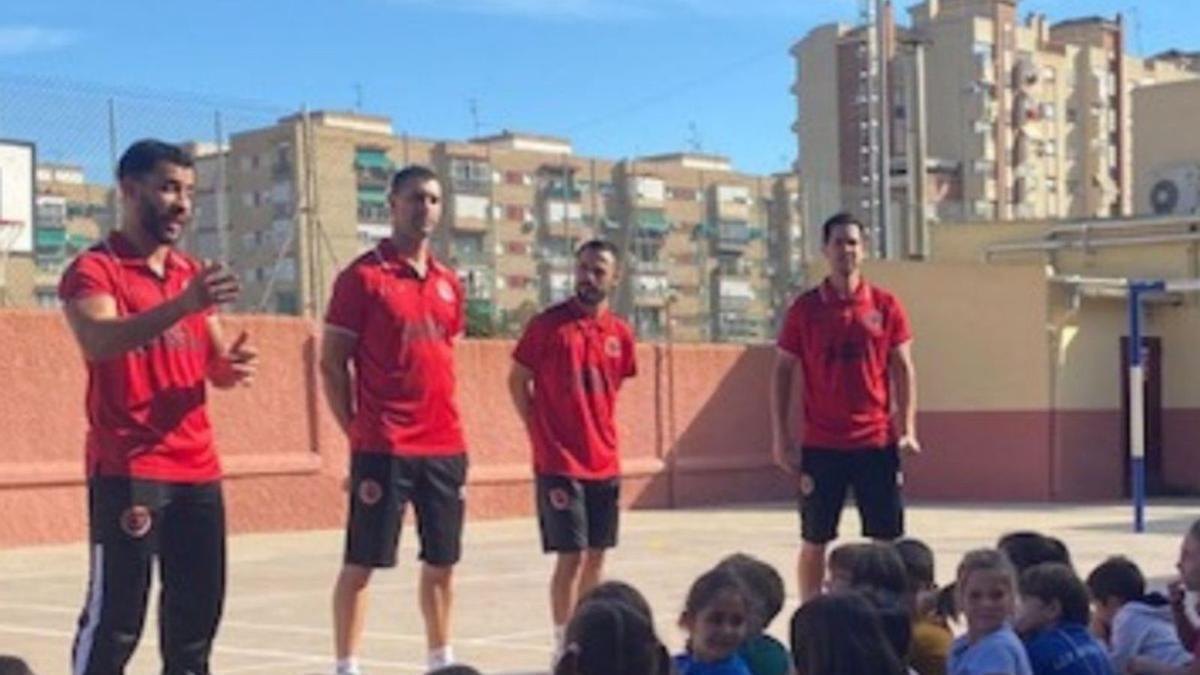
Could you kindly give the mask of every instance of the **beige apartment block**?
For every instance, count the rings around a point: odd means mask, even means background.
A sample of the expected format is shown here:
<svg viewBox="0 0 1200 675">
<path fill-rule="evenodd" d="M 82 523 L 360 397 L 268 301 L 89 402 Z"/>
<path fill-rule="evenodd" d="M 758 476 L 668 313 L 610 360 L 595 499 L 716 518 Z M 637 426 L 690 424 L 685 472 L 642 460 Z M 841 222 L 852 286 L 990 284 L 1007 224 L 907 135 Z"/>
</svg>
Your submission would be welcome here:
<svg viewBox="0 0 1200 675">
<path fill-rule="evenodd" d="M 924 73 L 927 210 L 934 220 L 963 221 L 1109 217 L 1133 213 L 1133 151 L 1132 93 L 1141 86 L 1198 77 L 1187 59 L 1167 56 L 1145 59 L 1126 53 L 1126 30 L 1121 18 L 1086 17 L 1051 24 L 1042 14 L 1019 20 L 1016 0 L 928 0 L 909 9 L 911 26 L 898 29 L 885 14 L 885 49 L 889 55 L 892 177 L 906 172 L 917 81 L 913 67 L 914 44 L 923 45 Z M 799 73 L 793 89 L 798 99 L 797 133 L 810 222 L 839 208 L 863 211 L 867 203 L 862 191 L 872 167 L 862 165 L 872 142 L 866 87 L 867 30 L 825 25 L 812 31 L 792 49 Z M 895 209 L 913 194 L 893 192 L 893 213 L 908 214 L 908 209 Z"/>
<path fill-rule="evenodd" d="M 5 273 L 8 289 L 6 306 L 54 308 L 59 305 L 57 290 L 62 273 L 73 258 L 111 231 L 114 221 L 114 196 L 110 187 L 86 182 L 82 166 L 57 163 L 38 163 L 35 172 L 35 216 L 32 251 L 30 255 L 11 255 L 7 263 Z"/>
<path fill-rule="evenodd" d="M 195 250 L 224 255 L 244 281 L 239 310 L 322 315 L 337 271 L 391 231 L 387 199 L 390 178 L 397 169 L 413 162 L 428 165 L 443 179 L 444 217 L 433 241 L 436 254 L 457 270 L 467 292 L 470 322 L 476 334 L 513 335 L 541 308 L 570 296 L 574 288 L 574 250 L 591 237 L 616 241 L 626 253 L 625 279 L 615 304 L 646 339 L 749 341 L 769 338 L 776 304 L 790 298 L 800 266 L 785 248 L 802 237 L 797 178 L 788 175 L 754 176 L 734 172 L 727 158 L 693 154 L 676 154 L 617 161 L 578 156 L 567 138 L 509 131 L 463 141 L 419 139 L 397 134 L 388 118 L 348 113 L 316 112 L 283 118 L 276 126 L 233 135 L 227 153 L 209 152 L 199 165 Z M 229 188 L 220 201 L 211 179 L 223 172 Z M 767 238 L 780 245 L 769 260 Z M 218 227 L 218 210 L 228 227 Z"/>
</svg>

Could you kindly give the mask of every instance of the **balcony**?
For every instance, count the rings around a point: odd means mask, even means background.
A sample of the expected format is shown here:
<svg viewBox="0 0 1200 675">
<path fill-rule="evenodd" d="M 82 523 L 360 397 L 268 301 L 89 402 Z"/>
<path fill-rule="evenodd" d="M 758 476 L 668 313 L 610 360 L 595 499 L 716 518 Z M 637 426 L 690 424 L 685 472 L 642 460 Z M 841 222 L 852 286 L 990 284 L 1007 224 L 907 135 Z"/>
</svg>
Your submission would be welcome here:
<svg viewBox="0 0 1200 675">
<path fill-rule="evenodd" d="M 670 293 L 670 286 L 668 278 L 664 272 L 647 272 L 639 270 L 632 275 L 631 280 L 635 305 L 641 307 L 661 307 L 665 305 Z"/>
<path fill-rule="evenodd" d="M 667 234 L 670 229 L 670 223 L 662 210 L 652 209 L 638 209 L 635 218 L 636 233 L 640 236 L 661 237 Z"/>
<path fill-rule="evenodd" d="M 295 166 L 288 158 L 278 158 L 271 164 L 271 174 L 274 179 L 291 179 L 294 175 Z"/>
<path fill-rule="evenodd" d="M 721 311 L 738 310 L 745 310 L 752 306 L 758 297 L 749 279 L 745 277 L 729 277 L 722 275 L 716 275 L 713 279 L 713 298 Z"/>
<path fill-rule="evenodd" d="M 391 171 L 378 167 L 367 167 L 356 165 L 355 170 L 356 185 L 361 189 L 382 190 L 390 189 Z"/>
<path fill-rule="evenodd" d="M 733 220 L 727 221 L 722 220 L 717 222 L 715 226 L 709 225 L 709 232 L 714 251 L 719 254 L 724 253 L 741 253 L 755 237 L 756 230 L 750 227 L 746 221 Z"/>
</svg>

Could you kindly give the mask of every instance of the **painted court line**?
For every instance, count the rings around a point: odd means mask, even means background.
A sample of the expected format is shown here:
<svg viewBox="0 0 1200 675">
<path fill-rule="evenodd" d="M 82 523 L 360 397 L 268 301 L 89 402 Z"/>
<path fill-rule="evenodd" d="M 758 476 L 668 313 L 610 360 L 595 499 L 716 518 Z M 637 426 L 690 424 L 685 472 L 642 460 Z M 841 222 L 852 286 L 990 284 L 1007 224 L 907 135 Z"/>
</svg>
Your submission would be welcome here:
<svg viewBox="0 0 1200 675">
<path fill-rule="evenodd" d="M 547 652 L 549 648 L 545 646 L 506 642 L 513 640 L 550 635 L 547 629 L 529 629 L 522 631 L 503 634 L 469 637 L 456 637 L 455 642 L 460 644 L 495 647 L 513 651 Z M 226 619 L 221 622 L 222 627 L 248 631 L 271 632 L 299 635 L 316 635 L 327 637 L 332 635 L 332 628 L 298 625 L 274 624 Z M 29 603 L 0 602 L 0 608 L 30 611 L 60 615 L 78 615 L 79 609 L 64 606 Z M 424 635 L 389 632 L 364 631 L 363 638 L 375 641 L 410 642 L 423 643 L 425 639 Z M 73 637 L 73 633 L 65 633 L 69 637 Z"/>
</svg>

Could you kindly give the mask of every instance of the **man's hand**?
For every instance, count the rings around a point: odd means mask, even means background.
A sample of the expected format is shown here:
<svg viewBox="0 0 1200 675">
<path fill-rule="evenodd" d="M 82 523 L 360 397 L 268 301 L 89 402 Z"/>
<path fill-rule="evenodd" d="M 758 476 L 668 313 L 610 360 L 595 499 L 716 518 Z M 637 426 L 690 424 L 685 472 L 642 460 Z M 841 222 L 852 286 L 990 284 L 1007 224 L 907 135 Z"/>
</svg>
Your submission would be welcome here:
<svg viewBox="0 0 1200 675">
<path fill-rule="evenodd" d="M 772 457 L 774 462 L 781 470 L 790 475 L 795 476 L 798 474 L 798 469 L 792 462 L 789 456 L 790 444 L 786 438 L 774 438 L 772 445 Z"/>
<path fill-rule="evenodd" d="M 901 454 L 908 455 L 917 455 L 921 453 L 922 449 L 918 440 L 914 434 L 902 434 L 897 442 L 897 448 Z"/>
<path fill-rule="evenodd" d="M 206 260 L 202 269 L 191 281 L 179 298 L 187 313 L 194 313 L 216 305 L 230 303 L 236 300 L 240 290 L 240 285 L 235 275 L 222 264 Z"/>
<path fill-rule="evenodd" d="M 213 383 L 220 387 L 231 387 L 239 384 L 249 385 L 252 381 L 257 369 L 256 363 L 258 356 L 257 350 L 247 345 L 248 333 L 243 330 L 224 355 L 220 356 L 213 377 Z"/>
</svg>

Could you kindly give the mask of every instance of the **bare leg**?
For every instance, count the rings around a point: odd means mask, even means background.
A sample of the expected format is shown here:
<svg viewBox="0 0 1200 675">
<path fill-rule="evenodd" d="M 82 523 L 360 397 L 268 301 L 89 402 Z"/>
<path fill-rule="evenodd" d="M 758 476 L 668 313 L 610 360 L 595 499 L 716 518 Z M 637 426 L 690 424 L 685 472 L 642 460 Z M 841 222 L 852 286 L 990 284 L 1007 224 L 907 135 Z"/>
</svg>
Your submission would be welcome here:
<svg viewBox="0 0 1200 675">
<path fill-rule="evenodd" d="M 420 603 L 426 626 L 427 644 L 430 651 L 445 647 L 450 643 L 451 623 L 451 613 L 453 596 L 452 587 L 452 566 L 436 566 L 425 563 L 422 567 L 420 582 Z"/>
<path fill-rule="evenodd" d="M 798 560 L 798 573 L 800 600 L 801 604 L 819 594 L 825 574 L 825 555 L 826 545 L 807 542 L 802 542 Z"/>
<path fill-rule="evenodd" d="M 367 606 L 367 595 L 365 591 L 372 572 L 371 568 L 348 563 L 343 565 L 335 585 L 333 600 L 333 614 L 335 634 L 335 652 L 338 660 L 350 658 L 358 652 L 365 623 L 365 617 Z"/>
<path fill-rule="evenodd" d="M 605 549 L 588 549 L 583 556 L 583 562 L 578 585 L 578 592 L 576 598 L 576 602 L 592 590 L 600 581 L 602 575 L 605 558 Z"/>
<path fill-rule="evenodd" d="M 565 625 L 569 620 L 577 600 L 580 583 L 582 554 L 578 552 L 561 552 L 557 554 L 555 567 L 550 584 L 550 598 L 553 623 L 556 627 Z"/>
</svg>

